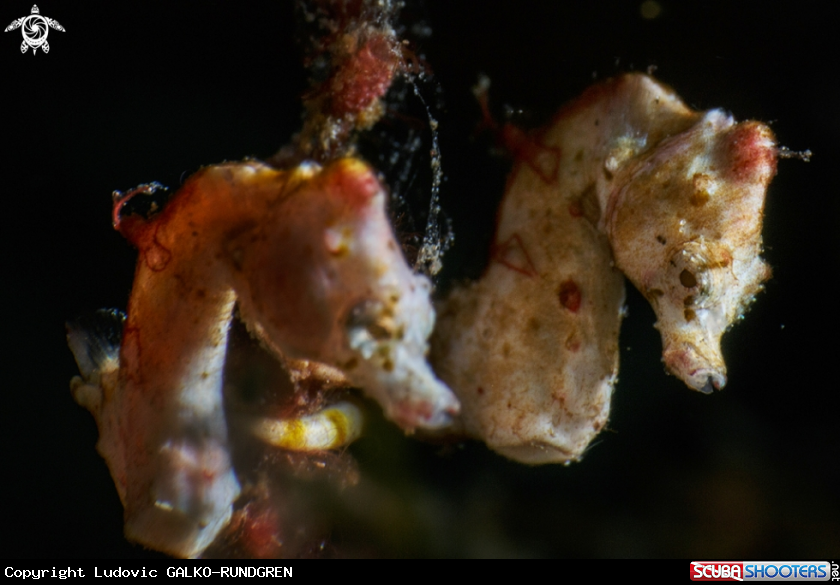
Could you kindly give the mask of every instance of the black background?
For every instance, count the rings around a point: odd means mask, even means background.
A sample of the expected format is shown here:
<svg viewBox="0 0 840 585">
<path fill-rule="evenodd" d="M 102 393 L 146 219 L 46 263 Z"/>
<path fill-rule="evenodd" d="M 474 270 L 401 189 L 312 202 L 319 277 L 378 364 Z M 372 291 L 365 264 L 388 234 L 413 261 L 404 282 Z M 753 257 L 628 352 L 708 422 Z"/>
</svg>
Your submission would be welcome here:
<svg viewBox="0 0 840 585">
<path fill-rule="evenodd" d="M 693 393 L 663 372 L 652 312 L 637 293 L 628 290 L 629 315 L 622 330 L 622 367 L 610 424 L 581 464 L 530 468 L 505 461 L 474 442 L 447 451 L 405 438 L 385 425 L 358 443 L 362 477 L 371 478 L 392 505 L 386 517 L 378 499 L 336 519 L 326 551 L 337 556 L 840 557 L 840 394 L 838 390 L 838 173 L 840 114 L 837 15 L 827 3 L 707 2 L 663 0 L 658 18 L 642 19 L 638 2 L 427 2 L 403 12 L 408 20 L 424 19 L 433 33 L 415 45 L 430 65 L 446 101 L 438 111 L 444 172 L 443 205 L 453 219 L 458 241 L 447 274 L 470 274 L 469 263 L 483 255 L 508 163 L 488 155 L 488 140 L 472 140 L 480 113 L 469 90 L 481 71 L 490 77 L 492 103 L 524 110 L 516 122 L 534 127 L 596 79 L 651 66 L 695 108 L 725 107 L 737 116 L 769 122 L 783 146 L 814 151 L 813 162 L 781 161 L 766 204 L 765 247 L 775 274 L 747 317 L 723 341 L 730 376 L 726 390 L 709 397 Z M 121 507 L 105 466 L 95 451 L 96 430 L 92 417 L 72 401 L 67 385 L 76 368 L 64 338 L 64 320 L 101 307 L 126 307 L 136 253 L 110 226 L 110 192 L 156 179 L 171 186 L 202 164 L 273 154 L 300 127 L 300 95 L 306 88 L 292 2 L 69 3 L 54 0 L 39 4 L 42 14 L 58 20 L 67 32 L 50 31 L 50 54 L 19 53 L 20 31 L 0 34 L 1 154 L 0 295 L 4 310 L 0 364 L 4 557 L 101 557 L 152 554 L 123 540 Z M 30 12 L 31 4 L 15 0 L 0 7 L 0 27 Z"/>
</svg>

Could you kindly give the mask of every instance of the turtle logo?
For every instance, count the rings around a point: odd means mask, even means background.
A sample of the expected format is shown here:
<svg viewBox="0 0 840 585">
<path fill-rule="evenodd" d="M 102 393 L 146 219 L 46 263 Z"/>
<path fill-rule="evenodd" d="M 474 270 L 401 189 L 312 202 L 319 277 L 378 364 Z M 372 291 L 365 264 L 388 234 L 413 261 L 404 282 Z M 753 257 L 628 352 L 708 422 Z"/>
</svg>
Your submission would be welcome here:
<svg viewBox="0 0 840 585">
<path fill-rule="evenodd" d="M 16 20 L 6 27 L 4 33 L 21 27 L 23 38 L 23 42 L 20 47 L 23 54 L 31 47 L 34 55 L 40 47 L 44 53 L 49 53 L 49 46 L 47 39 L 49 27 L 65 33 L 65 30 L 57 21 L 40 15 L 37 5 L 33 5 L 30 15 Z"/>
</svg>

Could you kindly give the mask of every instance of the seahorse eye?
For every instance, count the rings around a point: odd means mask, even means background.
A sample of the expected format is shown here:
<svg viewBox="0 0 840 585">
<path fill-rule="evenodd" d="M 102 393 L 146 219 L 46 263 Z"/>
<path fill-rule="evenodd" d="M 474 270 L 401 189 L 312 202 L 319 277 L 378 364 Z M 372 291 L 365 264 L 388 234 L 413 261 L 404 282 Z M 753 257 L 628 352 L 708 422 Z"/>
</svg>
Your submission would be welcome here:
<svg viewBox="0 0 840 585">
<path fill-rule="evenodd" d="M 702 242 L 688 242 L 671 258 L 669 274 L 667 278 L 668 284 L 674 299 L 682 301 L 682 305 L 687 308 L 705 308 L 710 305 L 714 294 L 713 277 L 710 263 Z"/>
<path fill-rule="evenodd" d="M 697 280 L 694 273 L 686 268 L 682 270 L 679 276 L 680 281 L 682 285 L 686 288 L 694 288 L 697 284 Z"/>
</svg>

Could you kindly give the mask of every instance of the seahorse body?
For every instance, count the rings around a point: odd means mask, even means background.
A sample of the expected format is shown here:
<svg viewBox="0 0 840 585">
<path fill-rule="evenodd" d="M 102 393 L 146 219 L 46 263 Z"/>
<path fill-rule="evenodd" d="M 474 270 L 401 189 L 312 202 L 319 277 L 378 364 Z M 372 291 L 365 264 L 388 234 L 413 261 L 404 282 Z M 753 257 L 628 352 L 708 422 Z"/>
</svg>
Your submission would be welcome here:
<svg viewBox="0 0 840 585">
<path fill-rule="evenodd" d="M 519 151 L 499 213 L 490 264 L 480 281 L 455 290 L 442 305 L 433 347 L 433 361 L 442 378 L 462 400 L 462 428 L 506 456 L 529 463 L 577 460 L 608 420 L 610 399 L 618 370 L 618 337 L 623 301 L 622 271 L 649 299 L 657 314 L 666 368 L 696 390 L 709 391 L 726 383 L 719 342 L 722 334 L 743 312 L 770 273 L 760 257 L 762 212 L 766 188 L 775 171 L 776 147 L 769 128 L 754 121 L 737 124 L 719 109 L 700 114 L 689 109 L 673 91 L 646 75 L 628 74 L 594 86 L 562 110 Z"/>
</svg>

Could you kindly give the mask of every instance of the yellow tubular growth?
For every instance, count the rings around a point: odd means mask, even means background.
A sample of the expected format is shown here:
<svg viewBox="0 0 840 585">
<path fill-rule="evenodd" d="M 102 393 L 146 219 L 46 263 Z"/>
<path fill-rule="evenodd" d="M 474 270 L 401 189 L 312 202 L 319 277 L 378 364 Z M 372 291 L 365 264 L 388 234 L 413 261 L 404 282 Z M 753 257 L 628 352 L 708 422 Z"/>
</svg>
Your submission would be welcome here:
<svg viewBox="0 0 840 585">
<path fill-rule="evenodd" d="M 259 439 L 273 446 L 294 451 L 308 451 L 338 449 L 355 441 L 361 434 L 364 422 L 362 412 L 354 403 L 344 401 L 333 405 L 319 412 L 302 417 L 283 420 L 260 418 L 253 421 L 250 431 Z"/>
</svg>

